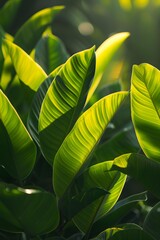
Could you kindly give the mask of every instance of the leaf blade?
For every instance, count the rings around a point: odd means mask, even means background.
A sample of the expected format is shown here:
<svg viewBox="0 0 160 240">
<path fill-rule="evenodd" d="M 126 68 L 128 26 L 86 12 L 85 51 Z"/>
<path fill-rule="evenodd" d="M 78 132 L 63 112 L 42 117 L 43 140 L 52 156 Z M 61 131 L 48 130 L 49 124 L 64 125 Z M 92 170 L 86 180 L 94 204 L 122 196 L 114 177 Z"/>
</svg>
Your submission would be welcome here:
<svg viewBox="0 0 160 240">
<path fill-rule="evenodd" d="M 55 229 L 59 221 L 59 215 L 57 206 L 56 199 L 51 193 L 34 189 L 28 189 L 20 188 L 10 184 L 0 183 L 1 188 L 0 189 L 0 209 L 1 213 L 0 220 L 0 229 L 2 229 L 11 232 L 27 232 L 28 234 L 35 235 L 45 233 Z M 41 217 L 43 214 L 43 218 Z"/>
<path fill-rule="evenodd" d="M 160 131 L 160 122 L 159 101 L 158 97 L 160 90 L 159 84 L 160 78 L 160 74 L 159 70 L 148 64 L 141 64 L 141 65 L 133 67 L 132 77 L 131 94 L 131 109 L 132 119 L 135 129 L 136 134 L 140 145 L 147 157 L 155 160 L 160 161 L 159 135 Z"/>
<path fill-rule="evenodd" d="M 54 177 L 53 182 L 55 191 L 57 196 L 61 198 L 76 176 L 79 172 L 83 165 L 86 163 L 91 152 L 100 139 L 103 133 L 109 122 L 124 99 L 128 94 L 127 92 L 119 92 L 121 93 L 112 94 L 101 100 L 95 104 L 80 117 L 67 137 L 59 149 L 55 157 L 54 162 Z M 105 110 L 108 109 L 108 112 Z M 109 107 L 112 106 L 113 108 Z"/>
<path fill-rule="evenodd" d="M 36 147 L 28 132 L 22 122 L 17 113 L 7 98 L 1 90 L 0 93 L 0 118 L 6 130 L 6 137 L 8 133 L 8 140 L 6 140 L 10 142 L 9 148 L 11 151 L 12 158 L 4 159 L 1 158 L 1 162 L 6 168 L 10 175 L 21 180 L 27 177 L 30 173 L 34 166 L 36 158 Z M 2 152 L 7 150 L 1 148 Z"/>
<path fill-rule="evenodd" d="M 94 73 L 95 60 L 94 47 L 76 54 L 71 57 L 67 61 L 62 67 L 52 83 L 49 88 L 42 104 L 39 120 L 39 132 L 40 140 L 42 151 L 48 162 L 52 165 L 55 154 L 66 136 L 74 124 L 82 110 L 86 97 L 88 90 L 89 85 L 93 77 Z"/>
<path fill-rule="evenodd" d="M 43 70 L 37 63 L 33 61 L 33 59 L 18 46 L 15 44 L 7 40 L 3 40 L 3 49 L 4 53 L 6 52 L 10 55 L 11 59 L 16 71 L 18 76 L 24 84 L 34 91 L 36 91 L 45 78 L 47 78 L 47 75 Z M 34 71 L 34 75 L 33 73 Z"/>
<path fill-rule="evenodd" d="M 124 41 L 128 38 L 130 34 L 127 32 L 123 32 L 125 33 L 119 33 L 112 36 L 102 43 L 96 51 L 96 59 L 97 59 L 96 63 L 96 67 L 95 76 L 92 84 L 87 97 L 86 104 L 88 103 L 98 85 L 100 81 L 104 71 L 107 65 L 112 57 L 116 52 Z"/>
<path fill-rule="evenodd" d="M 55 6 L 53 7 L 44 9 L 36 13 L 32 16 L 25 22 L 17 32 L 15 36 L 14 41 L 17 45 L 24 49 L 27 53 L 30 53 L 33 48 L 34 48 L 40 37 L 44 31 L 51 23 L 54 18 L 64 7 L 62 6 Z"/>
</svg>

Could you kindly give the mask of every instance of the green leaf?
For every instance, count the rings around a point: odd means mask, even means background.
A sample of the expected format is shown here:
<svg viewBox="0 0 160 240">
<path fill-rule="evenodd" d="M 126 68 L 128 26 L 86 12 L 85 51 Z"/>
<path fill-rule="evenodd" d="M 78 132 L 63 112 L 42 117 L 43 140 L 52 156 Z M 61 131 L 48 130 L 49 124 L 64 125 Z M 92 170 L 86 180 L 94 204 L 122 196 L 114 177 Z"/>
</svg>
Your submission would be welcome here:
<svg viewBox="0 0 160 240">
<path fill-rule="evenodd" d="M 106 141 L 99 146 L 96 151 L 95 154 L 96 157 L 98 162 L 100 162 L 113 159 L 121 155 L 129 152 L 136 153 L 139 151 L 140 147 L 138 143 L 132 126 L 126 128 L 115 134 L 112 138 L 107 141 Z"/>
<path fill-rule="evenodd" d="M 38 123 L 41 106 L 47 91 L 50 85 L 57 74 L 61 67 L 62 66 L 58 67 L 57 67 L 49 76 L 41 85 L 38 90 L 35 94 L 33 99 L 31 109 L 29 113 L 28 118 L 27 125 L 30 132 L 32 136 L 38 145 L 39 146 L 40 146 L 39 139 L 38 127 Z"/>
<path fill-rule="evenodd" d="M 131 102 L 132 118 L 136 133 L 138 140 L 140 145 L 147 157 L 155 160 L 160 161 L 160 150 L 159 146 L 160 136 L 160 105 L 159 101 L 160 85 L 160 71 L 152 66 L 148 64 L 141 64 L 141 65 L 133 67 L 132 79 L 131 92 Z"/>
<path fill-rule="evenodd" d="M 9 58 L 8 54 L 4 54 L 4 52 L 2 50 L 3 43 L 3 39 L 6 39 L 12 42 L 13 41 L 13 37 L 9 34 L 5 32 L 4 31 L 0 26 L 0 87 L 5 91 L 9 83 L 12 78 L 13 73 L 11 72 L 14 70 L 13 67 L 10 57 Z"/>
<path fill-rule="evenodd" d="M 79 240 L 83 239 L 83 233 L 77 233 L 73 235 L 70 237 L 66 239 L 68 240 Z"/>
<path fill-rule="evenodd" d="M 1 140 L 3 136 L 3 139 L 1 143 L 0 154 L 0 163 L 4 166 L 11 176 L 20 180 L 24 179 L 25 178 L 29 175 L 33 168 L 35 163 L 36 157 L 36 147 L 21 120 L 13 107 L 7 98 L 3 93 L 4 92 L 0 91 L 0 128 Z"/>
<path fill-rule="evenodd" d="M 124 173 L 133 177 L 141 183 L 150 191 L 159 198 L 160 196 L 160 191 L 159 187 L 160 181 L 160 173 L 159 175 L 160 169 L 160 163 L 157 162 L 153 160 L 151 160 L 142 155 L 138 154 L 124 154 L 119 157 L 115 158 L 113 166 L 113 170 L 118 170 Z"/>
<path fill-rule="evenodd" d="M 85 190 L 95 187 L 97 187 L 105 190 L 106 194 L 98 199 L 85 208 L 78 214 L 73 219 L 78 228 L 82 231 L 89 234 L 90 231 L 92 227 L 93 223 L 105 215 L 114 205 L 117 201 L 120 195 L 124 185 L 126 178 L 126 176 L 116 171 L 110 171 L 112 167 L 113 162 L 111 161 L 105 161 L 107 162 L 97 164 L 92 166 L 82 174 L 83 180 L 80 177 L 79 182 L 83 182 L 83 186 L 79 186 L 80 189 L 84 187 Z"/>
<path fill-rule="evenodd" d="M 41 38 L 36 46 L 35 51 L 35 59 L 38 64 L 42 67 L 47 74 L 51 73 L 52 71 L 65 62 L 68 58 L 69 57 L 63 44 L 61 40 L 57 37 L 52 34 L 47 34 L 47 35 Z"/>
<path fill-rule="evenodd" d="M 12 25 L 18 11 L 21 3 L 23 1 L 21 0 L 9 0 L 11 1 L 7 1 L 4 6 L 0 9 L 0 24 L 5 30 L 6 31 L 10 30 L 9 29 Z"/>
<path fill-rule="evenodd" d="M 125 224 L 127 225 L 111 228 L 108 229 L 99 236 L 98 235 L 96 239 L 99 240 L 136 240 L 154 240 L 153 238 L 141 229 L 138 225 L 132 224 Z"/>
<path fill-rule="evenodd" d="M 25 22 L 17 32 L 15 36 L 14 41 L 17 45 L 24 49 L 27 53 L 30 53 L 35 46 L 42 34 L 45 30 L 52 22 L 54 18 L 64 7 L 62 6 L 55 6 L 51 8 L 47 8 L 40 11 L 35 14 Z"/>
<path fill-rule="evenodd" d="M 63 141 L 66 136 L 73 126 L 75 122 L 79 116 L 83 108 L 88 90 L 89 86 L 94 74 L 95 61 L 95 57 L 94 48 L 83 51 L 72 56 L 62 67 L 49 88 L 42 104 L 39 120 L 39 132 L 40 140 L 42 151 L 45 157 L 50 164 L 52 164 L 54 157 L 56 153 Z"/>
<path fill-rule="evenodd" d="M 63 206 L 61 203 L 61 208 L 63 212 L 63 214 L 67 219 L 67 220 L 71 219 L 78 213 L 89 205 L 91 204 L 98 199 L 103 196 L 109 194 L 107 191 L 101 188 L 96 187 L 92 187 L 94 188 L 91 188 L 86 191 L 79 191 L 81 192 L 72 197 L 69 196 L 67 200 L 67 198 L 64 199 L 63 204 Z"/>
<path fill-rule="evenodd" d="M 112 36 L 102 43 L 96 51 L 96 67 L 95 76 L 92 84 L 87 97 L 86 103 L 88 103 L 88 102 L 92 96 L 100 81 L 104 72 L 104 71 L 109 63 L 109 62 L 125 40 L 129 37 L 130 34 L 127 32 L 121 32 L 123 33 L 119 33 Z"/>
<path fill-rule="evenodd" d="M 94 237 L 101 232 L 108 228 L 112 227 L 120 222 L 123 217 L 138 204 L 138 202 L 147 200 L 146 192 L 141 193 L 137 194 L 128 197 L 117 202 L 113 208 L 106 214 L 101 218 L 93 224 L 90 234 L 90 237 Z"/>
<path fill-rule="evenodd" d="M 19 47 L 13 43 L 7 40 L 4 40 L 3 43 L 3 48 L 4 54 L 5 56 L 5 52 L 9 55 L 15 68 L 15 69 L 20 80 L 31 89 L 34 91 L 38 91 L 37 90 L 40 85 L 47 77 L 47 75 L 39 65 L 35 62 L 34 62 L 32 58 L 28 55 Z"/>
<path fill-rule="evenodd" d="M 64 194 L 67 190 L 72 184 L 74 180 L 88 162 L 89 158 L 95 147 L 98 143 L 102 136 L 107 126 L 125 98 L 129 94 L 126 92 L 117 92 L 119 93 L 112 94 L 100 100 L 84 113 L 83 113 L 74 126 L 71 131 L 68 135 L 63 142 L 56 155 L 54 161 L 54 172 L 53 177 L 54 175 L 53 183 L 55 191 L 58 197 L 62 198 Z"/>
<path fill-rule="evenodd" d="M 159 240 L 160 238 L 160 202 L 158 202 L 151 210 L 148 214 L 145 219 L 144 224 L 143 226 L 145 231 L 147 232 L 157 240 Z"/>
<path fill-rule="evenodd" d="M 0 229 L 11 232 L 25 232 L 30 235 L 35 235 L 49 232 L 53 230 L 57 227 L 59 220 L 59 216 L 56 199 L 53 194 L 43 191 L 32 189 L 26 189 L 7 184 L 3 183 L 0 183 Z"/>
</svg>

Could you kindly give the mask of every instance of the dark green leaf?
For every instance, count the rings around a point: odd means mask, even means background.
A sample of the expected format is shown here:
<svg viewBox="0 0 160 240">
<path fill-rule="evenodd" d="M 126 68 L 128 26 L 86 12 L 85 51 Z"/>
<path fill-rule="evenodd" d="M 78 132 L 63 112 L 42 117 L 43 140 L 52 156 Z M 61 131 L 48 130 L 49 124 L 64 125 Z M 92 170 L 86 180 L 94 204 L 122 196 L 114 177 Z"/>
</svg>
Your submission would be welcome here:
<svg viewBox="0 0 160 240">
<path fill-rule="evenodd" d="M 55 6 L 53 7 L 44 9 L 36 13 L 29 19 L 25 22 L 17 32 L 14 39 L 14 42 L 24 50 L 28 53 L 30 53 L 35 46 L 42 34 L 45 30 L 52 22 L 54 18 L 64 7 L 62 6 Z"/>
<path fill-rule="evenodd" d="M 28 128 L 32 136 L 38 145 L 40 146 L 39 139 L 38 127 L 38 123 L 41 106 L 47 91 L 49 87 L 59 70 L 60 70 L 61 66 L 60 66 L 52 72 L 49 76 L 41 85 L 38 90 L 35 94 L 33 100 L 30 112 L 28 117 L 28 121 L 27 122 Z"/>
<path fill-rule="evenodd" d="M 147 199 L 146 192 L 138 194 L 136 194 L 128 197 L 122 200 L 118 201 L 114 207 L 110 211 L 97 221 L 93 224 L 90 234 L 90 237 L 94 237 L 101 232 L 108 228 L 112 227 L 120 222 L 123 217 L 131 210 L 136 206 L 139 201 L 146 201 Z"/>
<path fill-rule="evenodd" d="M 0 92 L 0 132 L 2 141 L 0 151 L 0 163 L 4 166 L 11 176 L 20 180 L 24 179 L 25 178 L 29 175 L 33 168 L 35 163 L 36 157 L 36 147 L 28 132 L 22 122 L 17 113 L 7 98 L 1 90 Z"/>
<path fill-rule="evenodd" d="M 11 232 L 25 232 L 30 235 L 36 235 L 49 232 L 56 228 L 59 221 L 59 215 L 56 200 L 53 194 L 43 191 L 32 189 L 25 189 L 21 188 L 11 185 L 3 183 L 0 183 L 0 229 Z"/>
<path fill-rule="evenodd" d="M 66 61 L 68 58 L 69 57 L 63 44 L 61 40 L 57 37 L 52 34 L 47 34 L 39 40 L 38 44 L 36 45 L 35 52 L 35 58 L 36 62 L 40 65 L 47 74 L 49 74 L 55 69 Z"/>
<path fill-rule="evenodd" d="M 5 30 L 6 31 L 8 32 L 9 28 L 12 26 L 14 18 L 15 18 L 19 8 L 22 1 L 23 0 L 9 0 L 11 1 L 7 1 L 3 7 L 3 8 L 0 9 L 0 24 Z"/>
<path fill-rule="evenodd" d="M 143 226 L 145 231 L 147 232 L 157 240 L 159 240 L 160 238 L 160 202 L 156 204 L 151 210 L 146 217 L 145 222 L 144 220 L 144 224 Z"/>
<path fill-rule="evenodd" d="M 114 161 L 113 168 L 114 170 L 118 170 L 124 173 L 133 177 L 141 183 L 149 190 L 155 195 L 158 197 L 160 197 L 160 187 L 159 189 L 160 181 L 160 173 L 159 175 L 160 169 L 160 163 L 157 162 L 153 160 L 151 160 L 142 155 L 138 154 L 125 154 L 121 156 L 116 158 Z"/>
</svg>

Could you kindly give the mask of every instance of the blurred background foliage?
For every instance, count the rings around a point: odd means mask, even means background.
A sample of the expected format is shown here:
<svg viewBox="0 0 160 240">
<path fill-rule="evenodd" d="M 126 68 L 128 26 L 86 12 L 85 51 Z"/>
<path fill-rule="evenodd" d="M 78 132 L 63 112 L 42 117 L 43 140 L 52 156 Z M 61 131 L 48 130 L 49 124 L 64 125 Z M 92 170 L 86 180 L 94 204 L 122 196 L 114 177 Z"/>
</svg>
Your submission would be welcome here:
<svg viewBox="0 0 160 240">
<path fill-rule="evenodd" d="M 160 69 L 160 56 L 159 52 L 160 34 L 160 0 L 76 0 L 16 0 L 22 2 L 17 9 L 17 14 L 13 18 L 11 24 L 6 25 L 4 29 L 6 32 L 14 36 L 17 31 L 24 22 L 35 13 L 42 9 L 53 6 L 60 5 L 64 5 L 65 9 L 54 19 L 52 26 L 53 33 L 61 39 L 66 47 L 68 52 L 70 55 L 81 50 L 88 48 L 94 45 L 97 47 L 106 39 L 113 34 L 120 32 L 130 32 L 131 36 L 130 37 L 112 60 L 107 68 L 102 80 L 101 84 L 92 102 L 105 95 L 115 91 L 119 91 L 121 87 L 126 90 L 129 89 L 132 65 L 147 62 Z M 127 195 L 142 191 L 143 189 L 138 183 L 131 179 L 130 180 L 130 184 L 125 185 L 124 196 L 127 192 Z M 40 160 L 36 167 L 41 173 L 42 179 L 48 180 L 47 176 L 51 177 L 51 172 L 47 164 Z M 7 2 L 7 0 L 0 0 L 0 8 L 4 6 Z M 128 112 L 125 107 L 123 116 L 128 120 Z M 154 204 L 155 199 L 151 196 L 149 204 Z M 0 24 L 3 20 L 2 15 L 0 15 Z M 41 185 L 47 185 L 48 183 L 41 182 Z M 112 85 L 108 86 L 108 83 L 115 83 Z M 135 213 L 131 217 L 135 217 Z M 35 180 L 36 183 L 36 176 L 34 176 Z"/>
<path fill-rule="evenodd" d="M 32 15 L 36 12 L 44 8 L 56 5 L 65 5 L 65 9 L 60 13 L 54 21 L 52 27 L 53 33 L 62 39 L 69 53 L 72 54 L 76 52 L 95 45 L 98 47 L 103 41 L 114 33 L 127 31 L 131 33 L 131 37 L 127 41 L 124 48 L 121 48 L 120 52 L 112 62 L 104 76 L 104 81 L 101 82 L 113 82 L 121 77 L 124 84 L 124 89 L 128 89 L 130 80 L 131 69 L 133 64 L 139 64 L 143 62 L 147 62 L 159 68 L 160 68 L 160 55 L 159 53 L 160 31 L 159 27 L 160 23 L 160 0 L 81 0 L 77 1 L 73 0 L 22 0 L 16 15 L 12 22 L 12 25 L 6 27 L 5 31 L 9 32 L 13 36 L 19 27 Z M 0 0 L 0 8 L 8 1 L 5 0 Z"/>
</svg>

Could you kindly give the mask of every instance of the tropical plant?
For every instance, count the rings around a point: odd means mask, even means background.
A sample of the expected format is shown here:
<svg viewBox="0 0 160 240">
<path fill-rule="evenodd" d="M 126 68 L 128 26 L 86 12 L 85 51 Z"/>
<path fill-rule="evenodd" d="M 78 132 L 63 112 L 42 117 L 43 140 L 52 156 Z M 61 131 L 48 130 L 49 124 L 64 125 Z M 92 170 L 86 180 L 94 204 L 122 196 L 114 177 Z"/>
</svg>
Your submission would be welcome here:
<svg viewBox="0 0 160 240">
<path fill-rule="evenodd" d="M 64 7 L 55 7 L 40 11 L 24 23 L 14 36 L 8 35 L 5 31 L 5 24 L 2 24 L 1 33 L 0 71 L 1 75 L 0 86 L 0 180 L 0 233 L 1 239 L 71 239 L 149 239 L 159 239 L 158 215 L 159 203 L 149 212 L 142 202 L 147 200 L 147 193 L 143 192 L 124 197 L 121 194 L 128 175 L 132 176 L 140 182 L 158 198 L 160 198 L 159 183 L 158 132 L 159 128 L 158 85 L 159 71 L 151 66 L 145 64 L 134 68 L 132 77 L 131 98 L 132 122 L 130 116 L 130 110 L 129 92 L 122 90 L 120 83 L 110 85 L 94 94 L 107 65 L 129 35 L 127 32 L 116 34 L 105 41 L 97 50 L 93 47 L 74 54 L 70 57 L 60 39 L 53 35 L 49 27 L 53 17 Z M 124 219 L 133 208 L 148 213 L 143 224 L 138 225 L 129 220 L 125 224 Z M 14 13 L 12 1 L 7 2 Z M 147 107 L 148 117 L 143 120 Z M 144 154 L 136 154 L 142 149 Z M 138 141 L 134 133 L 133 124 L 135 129 Z"/>
</svg>

